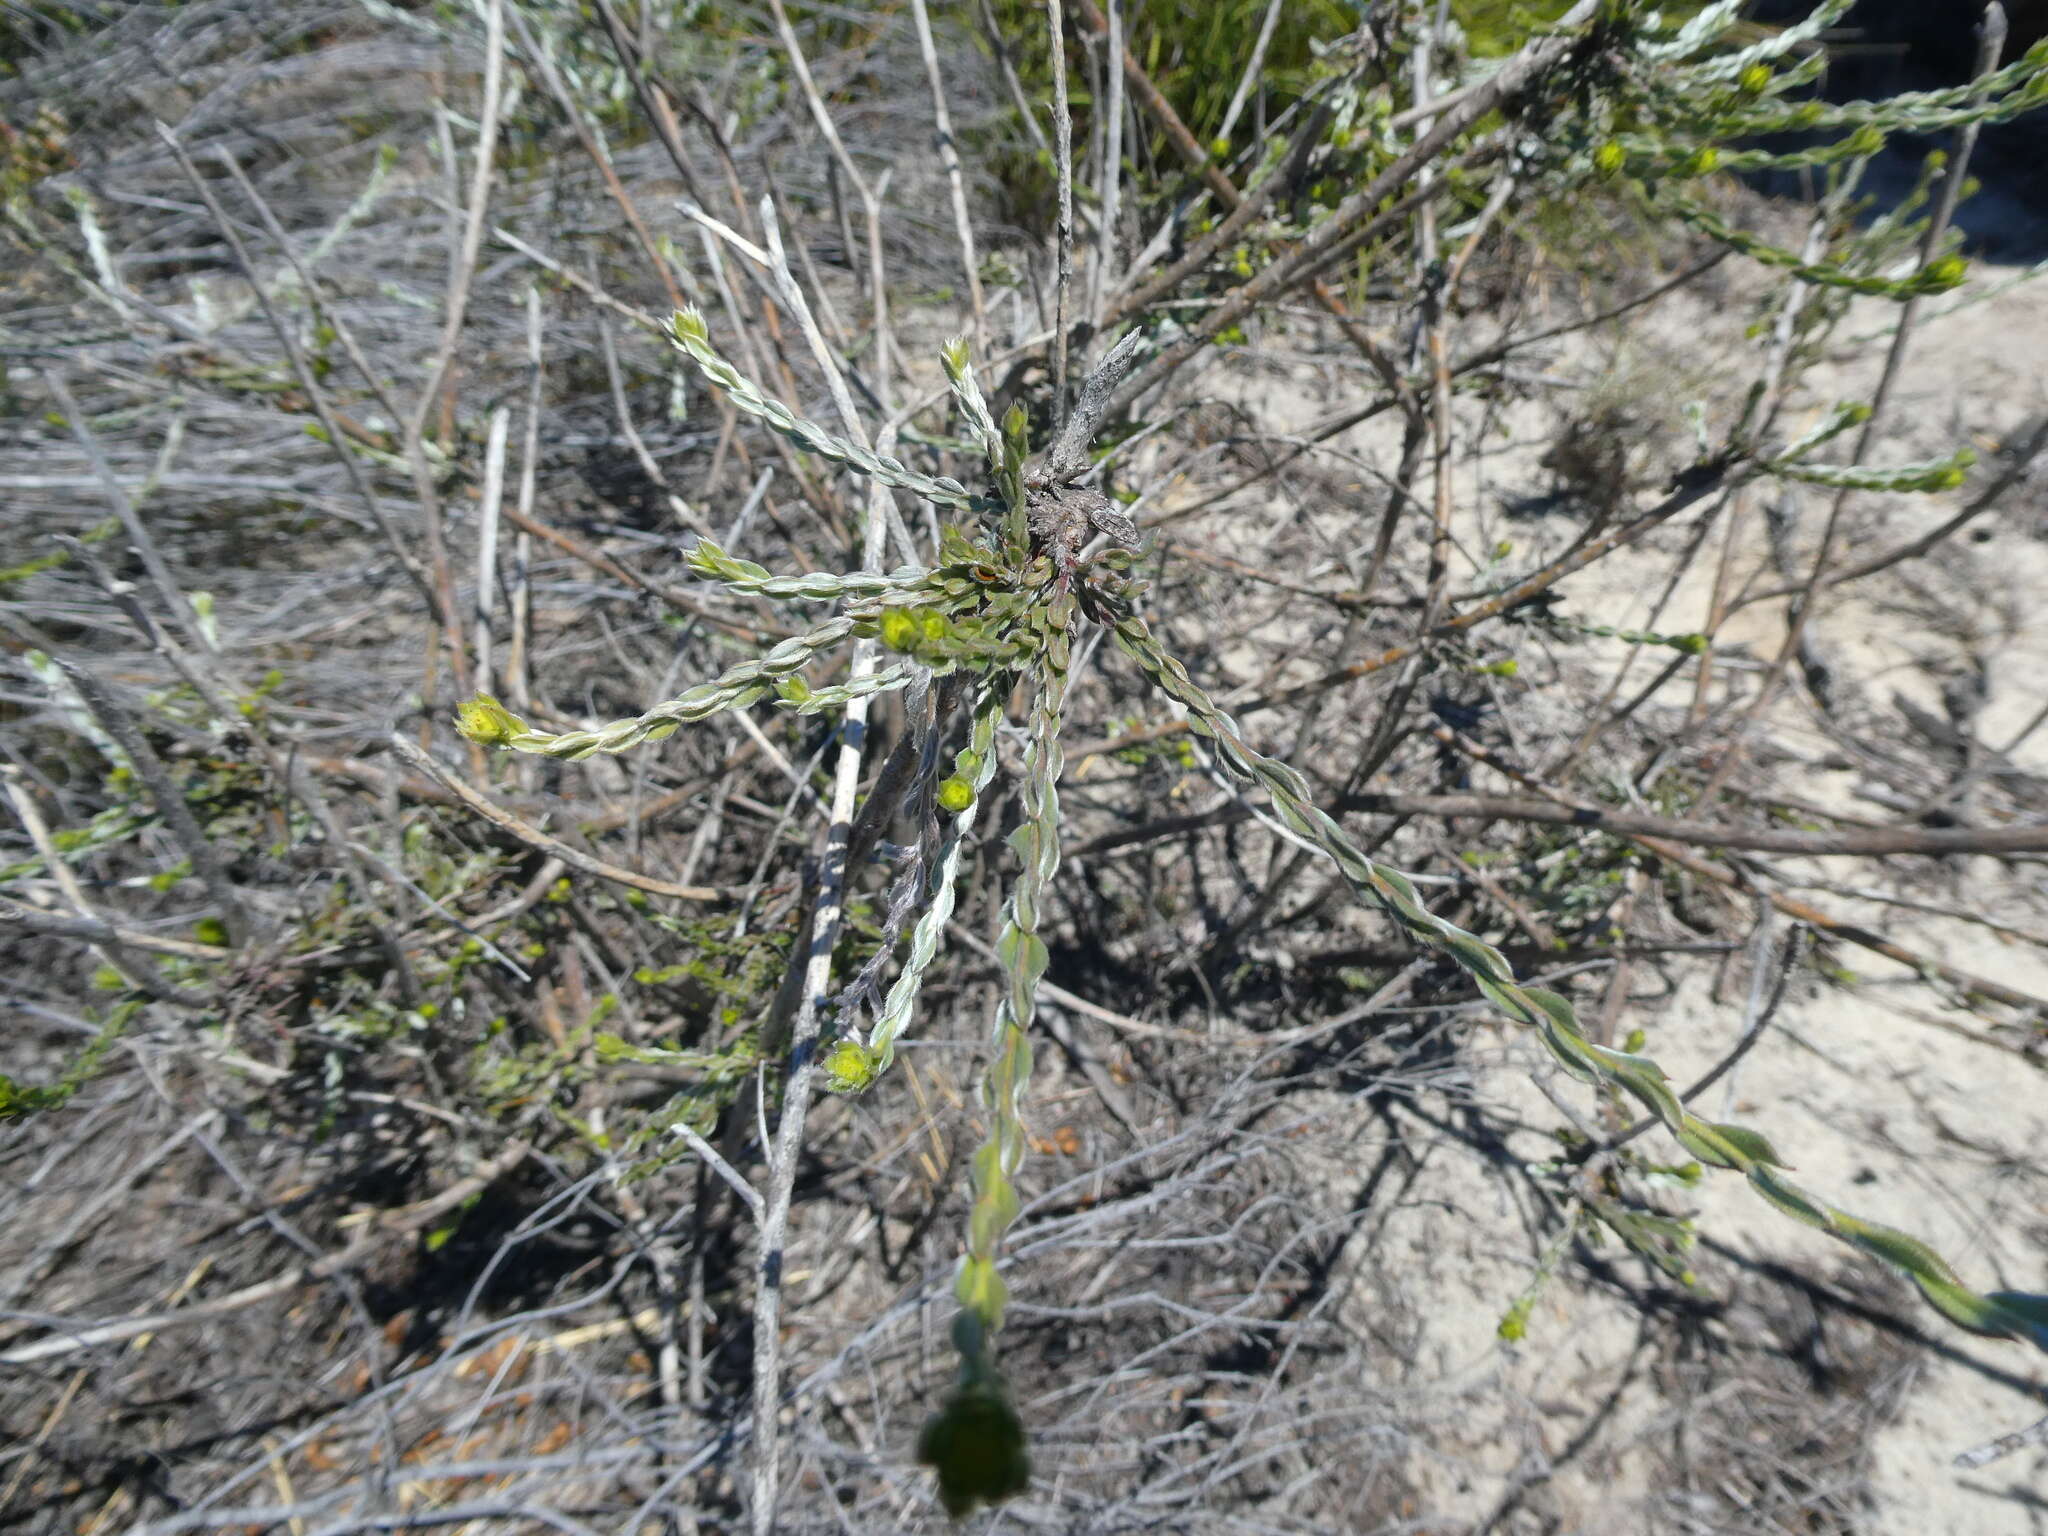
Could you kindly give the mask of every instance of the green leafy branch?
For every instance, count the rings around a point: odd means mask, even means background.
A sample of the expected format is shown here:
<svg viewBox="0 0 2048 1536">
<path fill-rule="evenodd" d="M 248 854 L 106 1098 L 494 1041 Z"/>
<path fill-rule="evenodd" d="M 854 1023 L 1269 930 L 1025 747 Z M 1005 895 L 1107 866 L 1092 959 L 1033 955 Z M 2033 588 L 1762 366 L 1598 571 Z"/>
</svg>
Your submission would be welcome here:
<svg viewBox="0 0 2048 1536">
<path fill-rule="evenodd" d="M 1536 1032 L 1552 1056 L 1571 1076 L 1623 1089 L 1653 1113 L 1691 1154 L 1706 1165 L 1743 1174 L 1757 1194 L 1780 1210 L 1903 1271 L 1942 1314 L 1971 1331 L 2029 1341 L 2048 1351 L 2048 1296 L 2005 1291 L 1981 1294 L 1969 1289 L 1934 1251 L 1908 1234 L 1854 1217 L 1785 1178 L 1785 1162 L 1763 1135 L 1738 1125 L 1705 1121 L 1682 1106 L 1658 1063 L 1646 1056 L 1601 1046 L 1587 1038 L 1568 999 L 1546 990 L 1521 985 L 1497 949 L 1423 908 L 1408 877 L 1374 863 L 1312 801 L 1299 772 L 1248 747 L 1233 721 L 1190 679 L 1184 667 L 1160 647 L 1141 618 L 1127 613 L 1116 622 L 1116 641 L 1158 687 L 1186 708 L 1192 729 L 1211 740 L 1229 771 L 1266 792 L 1283 824 L 1336 863 L 1358 896 L 1383 910 L 1417 940 L 1460 965 L 1495 1006 Z"/>
<path fill-rule="evenodd" d="M 702 539 L 685 555 L 686 563 L 693 572 L 745 595 L 823 601 L 846 599 L 881 599 L 918 587 L 930 574 L 922 568 L 908 567 L 885 575 L 861 572 L 842 575 L 826 572 L 813 572 L 795 576 L 777 576 L 758 564 L 729 555 L 710 539 Z"/>
<path fill-rule="evenodd" d="M 1960 286 L 1967 276 L 1968 264 L 1959 254 L 1940 257 L 1904 277 L 1892 278 L 1879 274 L 1858 272 L 1839 264 L 1807 260 L 1798 253 L 1774 245 L 1751 232 L 1738 229 L 1700 202 L 1668 191 L 1658 197 L 1657 204 L 1702 233 L 1761 264 L 1783 270 L 1804 283 L 1900 302 L 1946 293 Z"/>
<path fill-rule="evenodd" d="M 798 416 L 790 407 L 762 393 L 711 347 L 702 313 L 693 308 L 676 313 L 670 330 L 674 344 L 695 362 L 705 378 L 722 390 L 735 408 L 757 417 L 802 448 L 827 461 L 845 465 L 888 486 L 908 490 L 936 504 L 971 513 L 983 510 L 987 504 L 970 494 L 956 480 L 919 474 L 892 457 L 877 454 Z"/>
</svg>

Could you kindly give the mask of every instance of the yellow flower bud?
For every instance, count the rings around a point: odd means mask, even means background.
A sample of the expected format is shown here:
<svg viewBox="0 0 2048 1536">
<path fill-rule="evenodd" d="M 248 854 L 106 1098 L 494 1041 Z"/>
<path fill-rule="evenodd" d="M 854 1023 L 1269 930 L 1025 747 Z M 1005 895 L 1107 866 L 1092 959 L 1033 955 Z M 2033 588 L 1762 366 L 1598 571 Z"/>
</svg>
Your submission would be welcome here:
<svg viewBox="0 0 2048 1536">
<path fill-rule="evenodd" d="M 489 694 L 480 693 L 458 707 L 457 730 L 467 739 L 492 748 L 506 748 L 514 738 L 529 733 L 529 725 L 508 710 Z"/>
<path fill-rule="evenodd" d="M 879 622 L 879 634 L 884 644 L 893 650 L 906 651 L 915 645 L 919 634 L 918 620 L 907 610 L 900 607 L 894 607 L 885 611 Z"/>
<path fill-rule="evenodd" d="M 938 787 L 936 794 L 938 805 L 949 813 L 959 814 L 974 804 L 975 792 L 968 780 L 958 776 L 946 778 Z"/>
</svg>

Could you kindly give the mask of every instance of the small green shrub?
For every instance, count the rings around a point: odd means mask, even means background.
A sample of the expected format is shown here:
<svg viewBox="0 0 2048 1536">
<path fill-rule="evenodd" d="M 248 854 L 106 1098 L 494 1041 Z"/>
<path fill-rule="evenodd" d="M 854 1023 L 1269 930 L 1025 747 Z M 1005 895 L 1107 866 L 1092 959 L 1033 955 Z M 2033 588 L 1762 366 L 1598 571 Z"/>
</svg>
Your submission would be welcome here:
<svg viewBox="0 0 2048 1536">
<path fill-rule="evenodd" d="M 1569 1075 L 1633 1097 L 1692 1157 L 1678 1176 L 1689 1182 L 1701 1164 L 1742 1175 L 1765 1203 L 1905 1272 L 1948 1319 L 1972 1331 L 2048 1344 L 2048 1295 L 1971 1291 L 1939 1256 L 1908 1234 L 1861 1220 L 1790 1181 L 1783 1158 L 1763 1134 L 1691 1113 L 1651 1057 L 1594 1043 L 1564 996 L 1523 985 L 1496 948 L 1426 910 L 1409 878 L 1370 859 L 1313 800 L 1299 772 L 1254 750 L 1144 619 L 1125 549 L 1080 556 L 1106 501 L 1069 483 L 1089 466 L 1083 447 L 1095 424 L 1083 406 L 1044 455 L 1029 454 L 1021 409 L 999 429 L 989 414 L 963 342 L 949 344 L 943 359 L 963 428 L 983 448 L 992 495 L 918 472 L 804 419 L 743 377 L 712 348 L 704 318 L 692 311 L 674 317 L 674 342 L 732 402 L 812 453 L 983 523 L 970 530 L 949 529 L 935 567 L 782 577 L 700 541 L 689 558 L 697 573 L 747 595 L 844 603 L 843 613 L 638 716 L 586 731 L 539 732 L 488 697 L 466 703 L 457 722 L 466 737 L 491 748 L 573 759 L 661 740 L 684 724 L 768 699 L 807 714 L 956 673 L 970 682 L 967 741 L 945 783 L 969 788 L 956 813 L 919 852 L 918 912 L 899 979 L 879 1007 L 835 1011 L 821 1046 L 830 1088 L 863 1091 L 891 1066 L 898 1040 L 917 1020 L 917 993 L 943 942 L 963 840 L 973 826 L 974 797 L 997 772 L 996 727 L 1020 686 L 1027 696 L 1020 822 L 1008 841 L 1017 861 L 997 950 L 1004 972 L 982 1092 L 990 1133 L 972 1161 L 973 1201 L 955 1287 L 960 1383 L 920 1439 L 920 1456 L 935 1466 L 945 1507 L 955 1515 L 1021 1491 L 1027 1480 L 1021 1428 L 994 1351 L 1009 1293 L 998 1266 L 1003 1237 L 1020 1209 L 1013 1181 L 1027 1144 L 1021 1108 L 1032 1065 L 1030 1031 L 1048 954 L 1039 923 L 1059 863 L 1062 736 L 1067 680 L 1077 636 L 1090 625 L 1103 629 L 1154 688 L 1180 708 L 1224 769 L 1264 794 L 1288 831 L 1336 865 L 1358 898 L 1461 968 L 1501 1012 L 1532 1030 Z M 1679 1277 L 1688 1276 L 1689 1225 L 1628 1201 L 1616 1167 L 1602 1193 L 1577 1192 L 1573 1206 Z M 1737 441 L 1704 457 L 1681 478 L 1695 485 L 1731 485 L 1772 473 L 1813 475 L 1804 454 L 1857 419 L 1851 410 L 1774 454 Z M 883 667 L 856 665 L 846 683 L 813 690 L 798 674 L 826 651 L 849 640 L 881 643 L 900 660 Z M 1131 360 L 1130 339 L 1110 352 L 1081 398 L 1105 403 Z M 1911 488 L 1915 472 L 1843 470 L 1829 475 Z M 941 792 L 930 770 L 898 791 L 912 804 Z M 1631 1154 L 1623 1165 L 1651 1181 L 1672 1171 Z M 1501 1329 L 1510 1336 L 1523 1328 L 1530 1297 L 1511 1307 Z"/>
</svg>

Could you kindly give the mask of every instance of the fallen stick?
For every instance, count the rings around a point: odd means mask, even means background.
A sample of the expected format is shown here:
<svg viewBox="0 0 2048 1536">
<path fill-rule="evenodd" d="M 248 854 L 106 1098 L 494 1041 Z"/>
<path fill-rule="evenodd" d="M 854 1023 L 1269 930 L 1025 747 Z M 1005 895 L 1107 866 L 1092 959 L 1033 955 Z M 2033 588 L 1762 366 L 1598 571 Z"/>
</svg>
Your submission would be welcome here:
<svg viewBox="0 0 2048 1536">
<path fill-rule="evenodd" d="M 1747 828 L 1639 814 L 1600 806 L 1494 795 L 1429 795 L 1363 791 L 1341 798 L 1335 807 L 1340 811 L 1525 822 L 1573 826 L 1630 838 L 1655 837 L 1693 845 L 1816 857 L 1848 856 L 2048 853 L 2048 824 L 1953 828 L 1889 827 L 1820 832 L 1775 828 Z M 1067 857 L 1078 858 L 1249 818 L 1249 808 L 1228 806 L 1206 813 L 1165 819 L 1103 835 L 1069 850 Z"/>
<path fill-rule="evenodd" d="M 723 900 L 731 893 L 714 887 L 675 884 L 619 867 L 575 848 L 524 821 L 464 781 L 403 735 L 392 733 L 387 742 L 407 762 L 430 777 L 478 815 L 522 841 L 576 869 L 599 878 L 653 894 L 687 900 L 710 901 Z"/>
</svg>

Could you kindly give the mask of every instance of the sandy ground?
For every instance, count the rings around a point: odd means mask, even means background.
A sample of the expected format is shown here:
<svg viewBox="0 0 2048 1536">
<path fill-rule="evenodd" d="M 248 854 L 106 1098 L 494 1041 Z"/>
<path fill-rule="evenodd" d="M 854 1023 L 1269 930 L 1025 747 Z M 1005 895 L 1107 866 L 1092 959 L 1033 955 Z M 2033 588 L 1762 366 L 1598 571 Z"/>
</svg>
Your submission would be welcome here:
<svg viewBox="0 0 2048 1536">
<path fill-rule="evenodd" d="M 1768 1525 L 1768 1476 L 1741 1469 L 1746 1453 L 1768 1462 L 1783 1424 L 1740 1403 L 1757 1385 L 1733 1372 L 1695 1399 L 1678 1390 L 1686 1369 L 1645 1344 L 1639 1307 L 1568 1274 L 1545 1289 L 1520 1346 L 1502 1346 L 1495 1325 L 1530 1280 L 1530 1254 L 1492 1166 L 1450 1146 L 1416 1177 L 1390 1212 L 1370 1263 L 1401 1263 L 1428 1304 L 1415 1374 L 1401 1384 L 1461 1406 L 1416 1452 L 1421 1529 L 1612 1531 L 1807 1528 Z M 1903 967 L 1845 945 L 1826 957 L 1854 975 L 1847 985 L 1801 973 L 1759 1047 L 1703 1103 L 1706 1114 L 1767 1129 L 1804 1184 L 1858 1214 L 1924 1237 L 1977 1288 L 2048 1289 L 2048 1081 L 2039 1068 L 1938 1026 L 1977 1027 Z M 1962 1336 L 1905 1287 L 1761 1204 L 1737 1179 L 1711 1177 L 1673 1205 L 1698 1212 L 1700 1291 L 1719 1298 L 1752 1295 L 1756 1265 L 1778 1265 L 1872 1297 L 1877 1310 L 1924 1332 L 1920 1342 L 1758 1299 L 1752 1338 L 1723 1325 L 1718 1348 L 1805 1361 L 1817 1382 L 1799 1431 L 1819 1437 L 1863 1417 L 1872 1510 L 1858 1529 L 1901 1536 L 2016 1536 L 2048 1530 L 2048 1450 L 2034 1449 L 1971 1473 L 1951 1465 L 1958 1453 L 2036 1420 L 2048 1406 L 2048 1362 L 2017 1345 Z M 1940 717 L 1945 685 L 1972 666 L 1983 669 L 1979 740 L 2004 745 L 2048 703 L 2048 499 L 2040 473 L 1933 561 L 1881 576 L 1825 604 L 1810 631 L 1864 720 L 1897 722 L 1897 696 Z M 1877 457 L 1887 464 L 1939 457 L 1966 441 L 1985 453 L 2048 411 L 2047 282 L 2008 287 L 2021 269 L 1983 264 L 1969 288 L 1927 311 Z M 1962 859 L 1935 871 L 1836 860 L 1778 860 L 1779 870 L 1973 911 L 2022 929 L 2048 932 L 2044 883 L 2033 866 Z M 1681 1084 L 1715 1064 L 1743 1027 L 1742 986 L 1716 997 L 1711 964 L 1687 966 L 1669 996 L 1647 977 L 1621 1015 Z M 1812 899 L 1916 949 L 2037 994 L 2048 994 L 2044 952 L 1982 926 L 1836 893 Z M 1796 684 L 1759 720 L 1752 746 L 1781 760 L 1778 786 L 1815 804 L 1882 821 L 1860 775 L 1831 764 L 1832 727 Z M 1706 300 L 1681 299 L 1629 336 L 1626 365 L 1698 377 L 1710 398 L 1746 356 L 1740 326 Z M 1485 549 L 1507 531 L 1536 563 L 1573 530 L 1502 522 L 1497 496 L 1542 480 L 1533 456 L 1548 424 L 1508 412 L 1514 430 L 1458 513 L 1465 548 Z M 1570 612 L 1641 626 L 1683 539 L 1672 530 L 1563 584 Z M 1795 430 L 1839 400 L 1870 398 L 1891 306 L 1857 304 L 1796 398 Z M 1473 1096 L 1542 1128 L 1560 1114 L 1529 1082 L 1533 1071 L 1584 1113 L 1589 1095 L 1556 1074 L 1532 1041 L 1469 1045 Z M 1956 497 L 1865 497 L 1852 504 L 1843 559 L 1863 559 L 1938 523 L 1963 503 Z M 1658 1492 L 1674 1444 L 1688 1441 L 1737 1469 L 1720 1494 L 1684 1504 Z M 1742 610 L 1719 648 L 1733 666 L 1770 660 L 1785 637 L 1786 604 L 1775 600 Z M 1327 395 L 1268 362 L 1238 397 L 1265 418 L 1327 411 Z M 1720 544 L 1718 533 L 1654 626 L 1680 633 L 1705 621 Z M 1545 740 L 1563 725 L 1538 691 L 1506 692 L 1509 728 Z M 1789 539 L 1798 559 L 1812 556 L 1827 493 L 1808 489 Z M 1553 375 L 1593 378 L 1614 355 L 1577 343 L 1554 357 Z M 1769 558 L 1765 518 L 1752 506 L 1734 552 L 1740 570 Z M 1397 440 L 1391 427 L 1352 433 L 1348 448 L 1388 466 Z M 2035 732 L 2012 755 L 2021 770 L 2048 774 L 2048 732 Z M 1677 422 L 1647 454 L 1685 453 Z M 1611 671 L 1619 644 L 1596 641 L 1595 661 Z M 1717 356 L 1701 351 L 1700 337 L 1732 337 Z M 1682 712 L 1690 687 L 1665 695 Z"/>
</svg>

